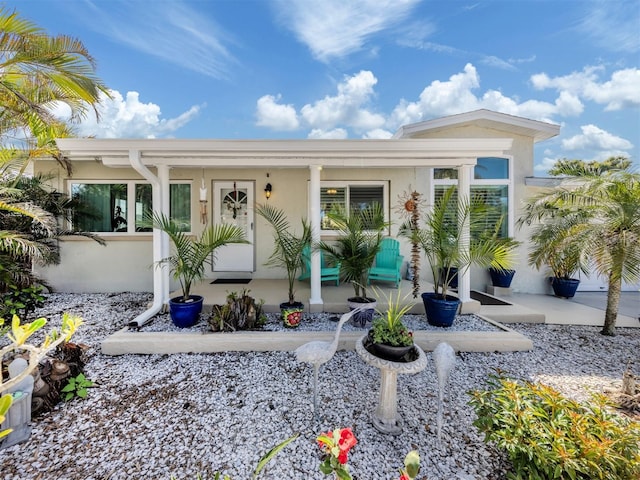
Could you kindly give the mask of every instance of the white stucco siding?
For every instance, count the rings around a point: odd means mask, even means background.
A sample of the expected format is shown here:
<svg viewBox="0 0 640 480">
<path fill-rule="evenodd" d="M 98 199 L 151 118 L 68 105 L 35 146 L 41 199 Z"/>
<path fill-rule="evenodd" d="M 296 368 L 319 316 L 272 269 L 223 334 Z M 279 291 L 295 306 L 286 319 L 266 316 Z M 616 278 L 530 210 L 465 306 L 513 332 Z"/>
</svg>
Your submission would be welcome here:
<svg viewBox="0 0 640 480">
<path fill-rule="evenodd" d="M 110 292 L 120 292 L 125 291 L 148 292 L 153 291 L 152 250 L 151 239 L 141 241 L 109 240 L 106 246 L 102 246 L 90 239 L 74 239 L 61 240 L 61 264 L 38 269 L 38 273 L 53 287 L 55 291 L 77 293 Z"/>
</svg>

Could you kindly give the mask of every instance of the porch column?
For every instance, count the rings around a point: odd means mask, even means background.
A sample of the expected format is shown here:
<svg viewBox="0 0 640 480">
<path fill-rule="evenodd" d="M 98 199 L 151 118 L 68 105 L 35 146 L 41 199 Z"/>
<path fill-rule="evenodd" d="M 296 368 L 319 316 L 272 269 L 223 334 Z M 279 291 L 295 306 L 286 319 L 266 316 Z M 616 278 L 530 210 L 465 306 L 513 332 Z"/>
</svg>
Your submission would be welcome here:
<svg viewBox="0 0 640 480">
<path fill-rule="evenodd" d="M 312 246 L 320 242 L 321 222 L 321 206 L 320 183 L 320 174 L 322 169 L 322 165 L 310 165 L 309 217 L 312 234 Z M 320 253 L 312 249 L 311 260 L 310 285 L 311 289 L 309 301 L 310 307 L 310 311 L 316 311 L 312 305 L 323 305 L 321 293 L 321 274 Z"/>
<path fill-rule="evenodd" d="M 473 165 L 464 165 L 458 168 L 458 203 L 470 202 L 470 185 L 473 169 Z M 458 277 L 458 295 L 462 303 L 461 309 L 461 313 L 472 313 L 467 309 L 471 306 L 470 287 L 470 267 L 460 272 Z M 470 246 L 470 226 L 468 216 L 466 219 L 462 219 L 459 227 L 461 231 L 461 243 L 460 247 L 464 257 L 468 257 Z"/>
<path fill-rule="evenodd" d="M 170 214 L 170 191 L 169 174 L 170 168 L 166 165 L 157 165 L 157 175 L 159 182 L 159 188 L 160 192 L 159 199 L 159 204 L 153 206 L 154 211 L 160 212 L 168 218 Z M 168 265 L 162 265 L 162 298 L 164 303 L 168 305 L 170 293 L 170 282 Z M 167 235 L 161 235 L 161 251 L 162 258 L 167 258 L 170 254 L 170 250 L 169 239 Z M 157 198 L 154 191 L 154 203 Z"/>
</svg>

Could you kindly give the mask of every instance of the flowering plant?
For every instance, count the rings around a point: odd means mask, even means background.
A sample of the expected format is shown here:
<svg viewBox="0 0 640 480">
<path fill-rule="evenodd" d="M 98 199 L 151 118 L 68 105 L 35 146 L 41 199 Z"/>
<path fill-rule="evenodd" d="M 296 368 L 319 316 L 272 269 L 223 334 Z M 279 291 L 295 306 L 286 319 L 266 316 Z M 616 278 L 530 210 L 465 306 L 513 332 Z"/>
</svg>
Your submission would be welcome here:
<svg viewBox="0 0 640 480">
<path fill-rule="evenodd" d="M 401 475 L 399 480 L 414 480 L 417 476 L 419 472 L 420 468 L 419 461 L 420 463 L 419 453 L 415 450 L 411 450 L 406 456 L 404 462 L 405 468 L 400 471 Z"/>
<path fill-rule="evenodd" d="M 339 428 L 317 436 L 318 445 L 322 449 L 324 454 L 323 461 L 320 465 L 320 471 L 326 475 L 334 473 L 337 479 L 342 480 L 352 480 L 347 463 L 349 450 L 357 444 L 357 440 L 350 428 Z M 400 472 L 400 476 L 399 480 L 415 480 L 420 470 L 420 461 L 419 454 L 415 449 L 406 455 L 404 462 L 404 467 Z"/>
<path fill-rule="evenodd" d="M 347 463 L 348 459 L 348 452 L 357 444 L 357 440 L 350 428 L 337 429 L 322 434 L 317 437 L 318 444 L 325 454 L 323 461 L 320 465 L 320 471 L 326 475 L 331 473 L 335 473 L 336 477 L 341 480 L 352 480 Z"/>
</svg>

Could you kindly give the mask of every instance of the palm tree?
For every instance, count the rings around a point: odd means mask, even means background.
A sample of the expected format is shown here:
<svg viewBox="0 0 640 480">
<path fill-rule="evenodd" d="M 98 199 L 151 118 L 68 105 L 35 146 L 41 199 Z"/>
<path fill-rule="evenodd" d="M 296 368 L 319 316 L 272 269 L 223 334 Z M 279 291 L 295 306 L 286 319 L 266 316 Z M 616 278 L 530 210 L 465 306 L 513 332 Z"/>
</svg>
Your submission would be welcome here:
<svg viewBox="0 0 640 480">
<path fill-rule="evenodd" d="M 385 219 L 383 207 L 378 203 L 374 202 L 362 209 L 355 209 L 349 214 L 342 208 L 337 208 L 326 214 L 335 229 L 339 231 L 339 235 L 333 243 L 321 242 L 318 246 L 321 250 L 327 253 L 332 260 L 341 265 L 341 274 L 345 280 L 352 283 L 356 298 L 367 299 L 367 288 L 369 272 L 379 251 L 385 229 L 389 227 L 389 223 Z"/>
<path fill-rule="evenodd" d="M 473 265 L 485 268 L 507 269 L 513 264 L 513 248 L 511 239 L 499 239 L 496 235 L 486 235 L 486 214 L 492 209 L 481 198 L 475 197 L 471 200 L 458 201 L 456 186 L 452 186 L 445 191 L 425 216 L 423 226 L 415 226 L 403 225 L 399 231 L 400 235 L 421 246 L 431 269 L 434 282 L 434 294 L 446 300 L 455 269 L 462 273 Z M 466 238 L 460 225 L 469 223 L 470 238 Z M 469 249 L 463 248 L 468 241 Z"/>
<path fill-rule="evenodd" d="M 216 259 L 216 251 L 219 247 L 230 244 L 244 244 L 249 243 L 245 238 L 244 230 L 234 225 L 222 224 L 210 226 L 203 231 L 199 237 L 195 238 L 184 232 L 181 226 L 164 214 L 154 213 L 152 220 L 153 226 L 167 234 L 174 247 L 173 254 L 159 261 L 159 265 L 168 265 L 175 279 L 179 281 L 182 289 L 182 301 L 187 302 L 190 297 L 191 285 L 205 277 L 205 265 L 211 265 L 212 269 Z"/>
<path fill-rule="evenodd" d="M 37 156 L 52 155 L 69 169 L 69 164 L 60 156 L 53 139 L 71 135 L 69 125 L 55 116 L 53 110 L 63 104 L 69 109 L 69 123 L 74 123 L 85 117 L 90 108 L 94 110 L 100 99 L 101 94 L 108 95 L 108 91 L 95 75 L 95 62 L 81 42 L 71 37 L 62 35 L 51 37 L 42 29 L 30 21 L 20 18 L 16 13 L 0 7 L 0 106 L 0 140 L 2 147 L 0 159 L 5 161 L 19 159 L 25 160 Z"/>
<path fill-rule="evenodd" d="M 566 234 L 565 245 L 578 245 L 582 254 L 591 261 L 597 274 L 607 278 L 609 285 L 604 323 L 601 334 L 614 336 L 622 282 L 637 282 L 640 278 L 640 174 L 624 170 L 611 170 L 598 175 L 584 174 L 573 181 L 571 185 L 563 184 L 549 192 L 545 192 L 529 201 L 519 223 L 549 222 L 558 216 L 559 212 L 563 215 L 573 215 L 579 219 Z"/>
<path fill-rule="evenodd" d="M 295 304 L 294 282 L 298 272 L 302 267 L 304 263 L 304 258 L 303 253 L 306 246 L 310 245 L 311 241 L 311 229 L 307 221 L 302 220 L 302 229 L 301 234 L 297 235 L 291 231 L 291 227 L 283 211 L 271 206 L 272 205 L 257 205 L 255 211 L 267 221 L 272 227 L 274 231 L 274 249 L 266 264 L 267 266 L 278 267 L 283 267 L 287 270 L 288 288 L 288 301 L 289 305 Z"/>
<path fill-rule="evenodd" d="M 64 105 L 69 109 L 69 123 L 77 122 L 99 103 L 101 94 L 108 95 L 106 87 L 96 78 L 94 60 L 80 41 L 67 36 L 51 37 L 33 23 L 19 17 L 17 13 L 0 8 L 0 255 L 2 259 L 2 278 L 9 281 L 16 280 L 21 284 L 30 278 L 23 266 L 30 266 L 32 261 L 44 260 L 53 252 L 46 244 L 33 237 L 34 232 L 40 234 L 40 240 L 53 237 L 58 231 L 55 225 L 55 214 L 19 192 L 20 183 L 29 158 L 51 156 L 70 171 L 70 165 L 60 154 L 55 145 L 54 139 L 72 134 L 69 124 L 54 115 L 54 109 Z M 29 224 L 28 229 L 15 227 Z"/>
</svg>

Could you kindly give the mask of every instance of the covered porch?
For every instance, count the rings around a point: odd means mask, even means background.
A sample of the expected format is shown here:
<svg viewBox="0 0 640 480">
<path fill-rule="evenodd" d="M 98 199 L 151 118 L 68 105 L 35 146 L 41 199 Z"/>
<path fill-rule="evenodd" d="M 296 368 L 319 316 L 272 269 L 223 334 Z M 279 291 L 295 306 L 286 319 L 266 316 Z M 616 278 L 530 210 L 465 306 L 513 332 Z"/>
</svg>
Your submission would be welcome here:
<svg viewBox="0 0 640 480">
<path fill-rule="evenodd" d="M 321 239 L 321 177 L 323 170 L 345 169 L 382 172 L 386 169 L 414 171 L 423 168 L 452 168 L 458 170 L 458 189 L 460 201 L 470 196 L 470 183 L 478 157 L 506 156 L 512 146 L 513 140 L 509 138 L 450 138 L 444 139 L 332 140 L 188 140 L 60 139 L 57 143 L 63 152 L 75 161 L 100 161 L 105 166 L 115 168 L 130 167 L 152 185 L 152 202 L 154 211 L 169 214 L 169 190 L 172 169 L 245 169 L 306 169 L 308 173 L 307 217 L 311 225 L 315 243 Z M 309 311 L 328 311 L 335 304 L 326 294 L 320 280 L 320 259 L 317 251 L 312 256 L 309 289 L 299 290 L 298 299 L 308 304 Z M 160 311 L 170 298 L 170 284 L 169 271 L 165 268 L 156 268 L 153 272 L 154 305 L 134 321 L 142 325 Z M 463 312 L 475 312 L 478 304 L 470 298 L 470 273 L 466 271 L 459 276 L 459 291 Z M 152 235 L 154 264 L 169 255 L 170 247 L 166 235 L 155 228 Z M 267 232 L 262 232 L 254 241 L 265 244 Z M 257 257 L 256 264 L 262 264 L 265 259 Z M 430 185 L 422 185 L 422 189 L 428 191 Z"/>
</svg>

